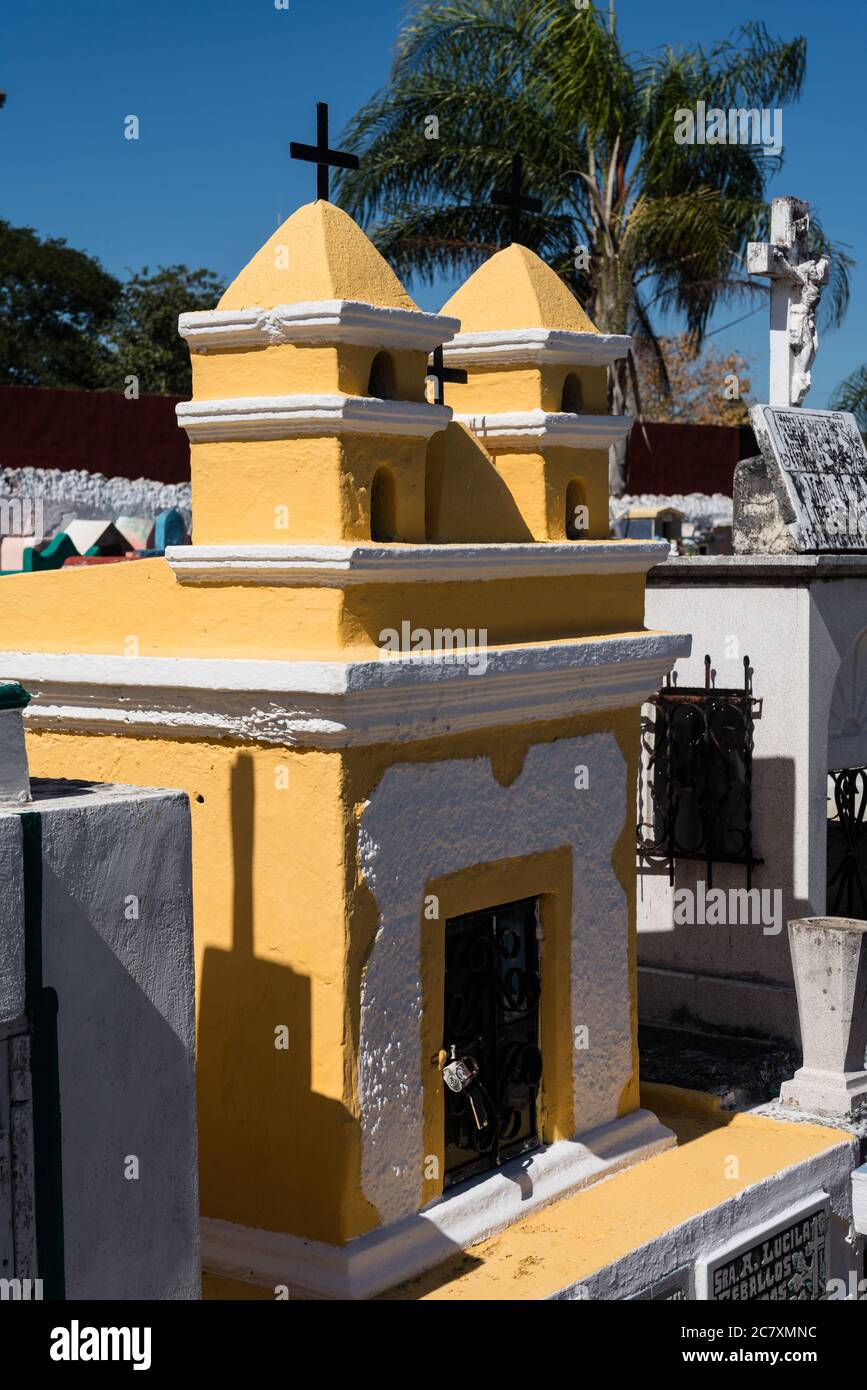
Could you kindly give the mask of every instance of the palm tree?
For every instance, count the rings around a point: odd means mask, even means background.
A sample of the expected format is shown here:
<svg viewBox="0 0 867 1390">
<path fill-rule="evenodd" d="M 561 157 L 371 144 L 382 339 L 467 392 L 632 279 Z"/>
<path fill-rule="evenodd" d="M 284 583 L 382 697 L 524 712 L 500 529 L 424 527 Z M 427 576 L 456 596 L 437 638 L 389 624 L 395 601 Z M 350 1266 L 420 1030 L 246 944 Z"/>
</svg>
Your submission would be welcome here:
<svg viewBox="0 0 867 1390">
<path fill-rule="evenodd" d="M 649 345 L 667 382 L 657 323 L 663 314 L 677 315 L 697 348 L 717 305 L 764 291 L 745 275 L 745 243 L 767 237 L 766 181 L 782 161 L 756 144 L 675 144 L 675 112 L 705 100 L 708 108 L 775 108 L 798 97 L 805 78 L 806 40 L 774 41 L 760 23 L 752 23 L 710 48 L 684 52 L 666 48 L 648 56 L 625 53 L 605 15 L 566 0 L 439 0 L 415 6 L 400 34 L 390 82 L 355 115 L 343 136 L 348 147 L 363 156 L 359 171 L 340 175 L 337 199 L 356 218 L 372 224 L 375 242 L 401 275 L 432 281 L 437 273 L 467 273 L 509 240 L 507 214 L 490 204 L 491 190 L 508 182 L 512 154 L 521 153 L 528 190 L 544 198 L 544 212 L 522 218 L 521 240 L 556 268 L 604 332 L 631 333 Z M 631 357 L 610 372 L 610 408 L 616 413 L 641 406 L 636 367 Z M 822 309 L 830 323 L 841 318 L 847 302 L 849 260 L 835 247 L 835 277 Z M 625 445 L 611 478 L 615 492 L 625 487 Z M 828 242 L 814 225 L 816 243 Z"/>
<path fill-rule="evenodd" d="M 856 369 L 838 385 L 831 402 L 831 409 L 851 412 L 855 417 L 859 429 L 863 434 L 867 434 L 867 366 L 863 365 Z"/>
</svg>

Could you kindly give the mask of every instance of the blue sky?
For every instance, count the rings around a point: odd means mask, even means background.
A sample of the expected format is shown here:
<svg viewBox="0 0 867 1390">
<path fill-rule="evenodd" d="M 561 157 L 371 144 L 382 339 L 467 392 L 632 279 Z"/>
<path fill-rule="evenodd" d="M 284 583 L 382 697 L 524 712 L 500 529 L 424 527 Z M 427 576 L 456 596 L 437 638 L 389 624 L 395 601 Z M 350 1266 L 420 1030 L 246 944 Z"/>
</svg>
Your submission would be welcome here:
<svg viewBox="0 0 867 1390">
<path fill-rule="evenodd" d="M 120 276 L 141 266 L 187 262 L 232 278 L 283 217 L 314 195 L 314 172 L 289 160 L 288 140 L 313 140 L 315 100 L 329 101 L 334 133 L 387 77 L 394 40 L 407 5 L 393 0 L 289 0 L 289 9 L 277 9 L 273 0 L 77 0 L 16 0 L 6 7 L 0 30 L 0 87 L 9 93 L 0 118 L 0 216 L 84 248 Z M 784 167 L 769 192 L 802 196 L 818 209 L 833 239 L 848 243 L 857 260 L 852 303 L 843 329 L 824 336 L 808 404 L 822 406 L 840 378 L 867 358 L 867 188 L 863 154 L 867 129 L 863 57 L 867 43 L 867 6 L 795 0 L 783 6 L 747 4 L 700 5 L 694 0 L 617 0 L 618 25 L 626 46 L 645 51 L 664 45 L 713 41 L 747 19 L 761 17 L 779 37 L 808 36 L 807 84 L 800 104 L 784 110 Z M 717 316 L 715 345 L 735 348 L 754 357 L 753 391 L 764 393 L 767 369 L 765 309 L 731 329 L 724 326 L 745 310 L 734 308 Z M 451 288 L 445 283 L 432 288 L 409 285 L 423 308 L 438 308 Z M 123 139 L 124 116 L 138 114 L 142 133 L 138 142 Z"/>
</svg>

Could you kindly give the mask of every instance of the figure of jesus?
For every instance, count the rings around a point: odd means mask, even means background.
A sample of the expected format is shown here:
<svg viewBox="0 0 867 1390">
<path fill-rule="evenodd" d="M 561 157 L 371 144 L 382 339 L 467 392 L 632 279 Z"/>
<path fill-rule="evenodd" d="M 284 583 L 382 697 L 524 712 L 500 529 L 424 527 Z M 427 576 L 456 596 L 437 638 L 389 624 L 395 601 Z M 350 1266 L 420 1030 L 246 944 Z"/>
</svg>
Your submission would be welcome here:
<svg viewBox="0 0 867 1390">
<path fill-rule="evenodd" d="M 830 262 L 826 255 L 794 265 L 789 262 L 782 247 L 774 247 L 774 256 L 781 275 L 799 288 L 799 303 L 790 304 L 788 316 L 788 333 L 789 345 L 794 357 L 794 367 L 792 381 L 792 404 L 800 407 L 811 386 L 811 368 L 818 350 L 818 333 L 816 323 L 816 310 L 821 298 L 821 287 L 827 284 Z"/>
</svg>

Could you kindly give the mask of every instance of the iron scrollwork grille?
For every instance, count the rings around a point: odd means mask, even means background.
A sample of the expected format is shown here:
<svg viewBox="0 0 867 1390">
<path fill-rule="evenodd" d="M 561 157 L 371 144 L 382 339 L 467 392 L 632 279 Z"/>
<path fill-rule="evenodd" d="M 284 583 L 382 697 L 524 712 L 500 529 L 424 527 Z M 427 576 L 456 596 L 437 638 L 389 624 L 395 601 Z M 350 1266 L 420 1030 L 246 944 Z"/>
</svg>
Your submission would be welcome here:
<svg viewBox="0 0 867 1390">
<path fill-rule="evenodd" d="M 827 912 L 833 916 L 845 916 L 860 920 L 867 920 L 867 814 L 867 768 L 847 768 L 829 771 L 833 801 L 833 814 L 829 814 L 827 828 L 827 861 L 828 865 Z"/>
<path fill-rule="evenodd" d="M 654 708 L 654 719 L 643 719 L 639 793 L 638 853 L 643 860 L 668 862 L 670 883 L 674 882 L 674 865 L 678 859 L 705 861 L 708 887 L 712 886 L 714 862 L 745 864 L 749 888 L 753 867 L 764 862 L 754 852 L 752 833 L 752 765 L 754 718 L 762 704 L 753 695 L 749 657 L 744 658 L 744 689 L 713 687 L 710 656 L 705 657 L 705 688 L 672 686 L 669 674 L 666 685 L 649 702 Z"/>
<path fill-rule="evenodd" d="M 492 1168 L 538 1145 L 536 1100 L 541 1079 L 542 1060 L 539 1044 L 539 1005 L 541 984 L 537 932 L 537 901 L 534 897 L 448 920 L 445 929 L 445 985 L 444 1048 L 447 1054 L 472 1057 L 477 1064 L 485 1126 L 478 1128 L 468 1092 L 457 1093 L 444 1087 L 445 1111 L 445 1187 Z"/>
</svg>

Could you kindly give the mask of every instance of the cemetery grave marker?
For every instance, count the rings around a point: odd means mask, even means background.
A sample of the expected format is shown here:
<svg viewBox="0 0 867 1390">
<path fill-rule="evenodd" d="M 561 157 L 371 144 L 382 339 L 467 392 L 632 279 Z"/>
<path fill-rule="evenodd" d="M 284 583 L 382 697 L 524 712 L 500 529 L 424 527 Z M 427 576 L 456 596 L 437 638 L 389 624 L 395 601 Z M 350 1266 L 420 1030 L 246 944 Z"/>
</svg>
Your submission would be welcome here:
<svg viewBox="0 0 867 1390">
<path fill-rule="evenodd" d="M 779 504 L 782 521 L 787 526 L 795 548 L 800 551 L 867 551 L 867 452 L 853 416 L 849 413 L 755 404 L 750 410 L 750 417 L 762 454 L 768 479 Z"/>
<path fill-rule="evenodd" d="M 697 1297 L 711 1301 L 815 1301 L 823 1298 L 827 1276 L 827 1242 L 830 1214 L 829 1200 L 825 1194 L 817 1194 L 810 1201 L 787 1211 L 767 1228 L 756 1228 L 697 1265 Z"/>
</svg>

